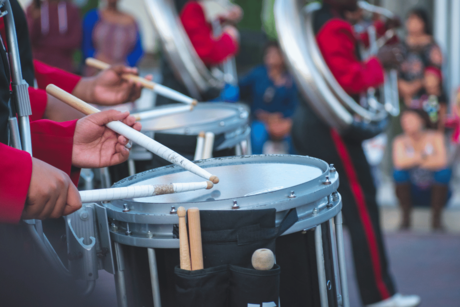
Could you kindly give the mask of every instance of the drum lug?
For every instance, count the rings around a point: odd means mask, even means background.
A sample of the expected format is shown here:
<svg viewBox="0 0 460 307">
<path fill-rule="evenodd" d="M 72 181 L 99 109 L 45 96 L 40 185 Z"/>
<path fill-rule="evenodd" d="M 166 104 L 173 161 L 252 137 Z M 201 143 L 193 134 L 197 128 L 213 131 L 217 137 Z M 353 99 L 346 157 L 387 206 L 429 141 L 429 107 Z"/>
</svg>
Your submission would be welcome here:
<svg viewBox="0 0 460 307">
<path fill-rule="evenodd" d="M 129 212 L 130 210 L 128 206 L 128 204 L 124 204 L 123 207 L 123 212 Z"/>
<path fill-rule="evenodd" d="M 125 234 L 128 236 L 129 236 L 133 233 L 132 232 L 129 227 L 129 223 L 126 223 L 126 230 Z"/>
<path fill-rule="evenodd" d="M 318 213 L 318 208 L 314 208 L 312 212 L 312 216 L 316 216 Z"/>
<path fill-rule="evenodd" d="M 339 198 L 338 192 L 333 192 L 332 195 L 332 199 L 335 203 L 336 202 L 340 199 Z"/>
<path fill-rule="evenodd" d="M 176 210 L 175 206 L 171 206 L 170 214 L 177 214 L 177 210 Z"/>
<path fill-rule="evenodd" d="M 289 196 L 287 197 L 291 199 L 297 198 L 296 197 L 295 192 L 293 191 L 291 191 Z"/>
<path fill-rule="evenodd" d="M 236 200 L 234 200 L 233 203 L 232 209 L 239 209 L 240 207 L 238 204 Z"/>
<path fill-rule="evenodd" d="M 323 183 L 323 185 L 330 185 L 331 183 L 330 178 L 329 180 L 329 176 L 326 176 L 325 179 L 326 179 Z"/>
<path fill-rule="evenodd" d="M 336 168 L 335 168 L 334 164 L 330 164 L 329 168 L 330 166 L 330 173 L 335 173 L 336 172 Z"/>
</svg>

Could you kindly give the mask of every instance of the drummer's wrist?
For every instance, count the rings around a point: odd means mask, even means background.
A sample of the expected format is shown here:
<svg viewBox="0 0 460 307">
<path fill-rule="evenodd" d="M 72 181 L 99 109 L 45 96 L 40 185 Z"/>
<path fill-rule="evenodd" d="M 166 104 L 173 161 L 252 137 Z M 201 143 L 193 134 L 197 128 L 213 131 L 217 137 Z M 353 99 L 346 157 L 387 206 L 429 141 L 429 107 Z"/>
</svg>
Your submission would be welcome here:
<svg viewBox="0 0 460 307">
<path fill-rule="evenodd" d="M 94 98 L 95 81 L 95 77 L 84 77 L 79 81 L 72 92 L 72 96 L 73 95 L 88 103 L 95 103 Z"/>
</svg>

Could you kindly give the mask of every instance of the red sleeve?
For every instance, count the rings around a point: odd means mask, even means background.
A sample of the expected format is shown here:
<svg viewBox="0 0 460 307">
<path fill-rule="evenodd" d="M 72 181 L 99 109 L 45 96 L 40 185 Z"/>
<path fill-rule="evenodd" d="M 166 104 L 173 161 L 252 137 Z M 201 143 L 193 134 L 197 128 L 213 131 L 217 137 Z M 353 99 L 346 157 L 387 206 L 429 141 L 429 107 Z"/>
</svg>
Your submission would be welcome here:
<svg viewBox="0 0 460 307">
<path fill-rule="evenodd" d="M 363 62 L 358 59 L 356 52 L 356 39 L 351 25 L 345 21 L 338 19 L 332 19 L 323 26 L 318 33 L 316 38 L 324 59 L 335 78 L 348 94 L 357 94 L 363 92 L 371 87 L 376 87 L 382 84 L 384 80 L 383 68 L 377 58 L 371 58 L 367 61 Z"/>
<path fill-rule="evenodd" d="M 26 200 L 32 173 L 32 160 L 30 156 L 27 152 L 15 149 L 4 144 L 0 143 L 0 175 L 1 173 L 0 179 L 0 223 L 16 223 L 20 220 L 24 206 Z"/>
<path fill-rule="evenodd" d="M 184 28 L 190 40 L 198 55 L 203 61 L 205 64 L 212 65 L 218 64 L 224 61 L 228 57 L 236 54 L 238 50 L 238 44 L 229 34 L 224 34 L 217 38 L 214 37 L 212 33 L 212 27 L 206 20 L 203 9 L 197 2 L 190 2 L 185 5 L 180 17 Z"/>
<path fill-rule="evenodd" d="M 44 63 L 34 59 L 35 76 L 38 84 L 39 89 L 45 89 L 48 84 L 54 84 L 59 87 L 68 92 L 71 93 L 77 84 L 81 79 L 81 77 L 76 75 L 54 67 L 48 65 Z"/>
<path fill-rule="evenodd" d="M 73 138 L 77 120 L 59 123 L 48 120 L 39 120 L 31 123 L 33 154 L 34 158 L 39 159 L 63 171 L 69 175 L 75 185 L 77 185 L 80 173 L 80 169 L 71 166 L 72 156 Z"/>
<path fill-rule="evenodd" d="M 376 30 L 376 34 L 377 38 L 378 38 L 384 35 L 387 29 L 385 23 L 381 20 L 376 20 L 373 24 Z M 369 36 L 367 31 L 364 31 L 358 35 L 358 40 L 359 40 L 363 43 L 365 47 L 369 47 Z"/>
<path fill-rule="evenodd" d="M 28 89 L 30 100 L 32 112 L 32 114 L 30 117 L 30 122 L 35 121 L 43 118 L 46 109 L 47 103 L 47 94 L 45 90 L 37 89 L 30 87 Z"/>
</svg>

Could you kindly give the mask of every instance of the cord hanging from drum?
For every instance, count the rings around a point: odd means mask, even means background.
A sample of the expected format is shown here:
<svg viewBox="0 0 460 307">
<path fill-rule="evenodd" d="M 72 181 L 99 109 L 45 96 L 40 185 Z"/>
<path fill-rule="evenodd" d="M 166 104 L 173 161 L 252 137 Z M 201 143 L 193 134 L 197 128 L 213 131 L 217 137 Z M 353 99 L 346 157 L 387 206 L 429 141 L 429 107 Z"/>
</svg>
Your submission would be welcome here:
<svg viewBox="0 0 460 307">
<path fill-rule="evenodd" d="M 217 176 L 211 174 L 197 165 L 165 146 L 148 137 L 142 133 L 135 130 L 119 121 L 114 121 L 107 124 L 106 126 L 116 132 L 124 136 L 128 139 L 136 143 L 162 158 L 174 164 L 178 165 L 191 172 L 216 184 L 220 181 Z M 94 107 L 54 85 L 50 84 L 46 89 L 48 93 L 83 113 L 87 115 L 99 112 L 101 111 Z"/>
<path fill-rule="evenodd" d="M 122 76 L 125 80 L 129 80 L 140 83 L 144 87 L 152 90 L 158 94 L 168 98 L 194 106 L 197 104 L 197 100 L 187 96 L 174 90 L 157 83 L 155 83 L 144 78 L 131 74 L 127 74 Z M 107 69 L 111 66 L 106 63 L 96 59 L 92 58 L 86 58 L 86 65 L 102 70 Z"/>
</svg>

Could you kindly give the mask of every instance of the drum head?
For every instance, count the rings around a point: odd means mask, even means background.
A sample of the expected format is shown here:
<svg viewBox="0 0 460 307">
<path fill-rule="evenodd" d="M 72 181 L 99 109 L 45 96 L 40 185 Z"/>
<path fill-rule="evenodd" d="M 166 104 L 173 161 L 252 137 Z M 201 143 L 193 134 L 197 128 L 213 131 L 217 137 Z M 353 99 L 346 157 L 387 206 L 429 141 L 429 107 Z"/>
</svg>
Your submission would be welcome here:
<svg viewBox="0 0 460 307">
<path fill-rule="evenodd" d="M 328 169 L 328 165 L 323 161 L 309 157 L 282 155 L 263 155 L 259 156 L 232 157 L 204 160 L 198 163 L 210 173 L 219 177 L 220 181 L 213 189 L 135 199 L 134 202 L 153 203 L 192 203 L 218 201 L 232 199 L 250 198 L 277 191 L 290 191 L 293 187 L 308 183 L 319 185 L 318 180 Z M 125 179 L 115 184 L 114 186 L 152 185 L 203 181 L 203 179 L 177 166 L 165 167 L 145 172 Z"/>
<path fill-rule="evenodd" d="M 249 110 L 245 105 L 241 104 L 215 103 L 199 103 L 192 112 L 179 113 L 149 120 L 142 121 L 142 131 L 160 131 L 163 133 L 188 134 L 197 135 L 202 131 L 210 131 L 216 134 L 228 131 L 248 124 Z"/>
</svg>

